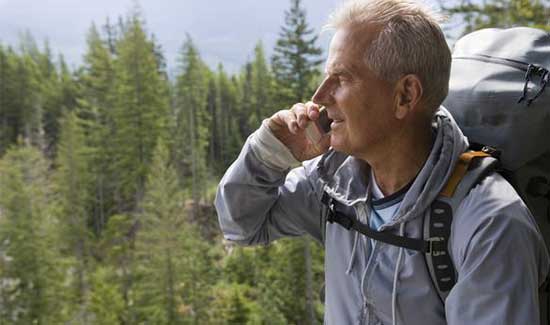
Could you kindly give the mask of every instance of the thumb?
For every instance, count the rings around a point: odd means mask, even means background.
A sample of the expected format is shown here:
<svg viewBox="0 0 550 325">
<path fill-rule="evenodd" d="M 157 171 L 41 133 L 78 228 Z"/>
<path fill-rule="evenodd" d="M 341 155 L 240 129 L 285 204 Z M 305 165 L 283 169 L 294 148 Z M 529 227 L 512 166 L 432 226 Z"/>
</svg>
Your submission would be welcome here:
<svg viewBox="0 0 550 325">
<path fill-rule="evenodd" d="M 316 143 L 312 143 L 312 148 L 314 152 L 311 156 L 317 156 L 323 154 L 329 150 L 330 146 L 330 133 L 325 133 L 327 134 L 323 134 L 322 138 Z"/>
</svg>

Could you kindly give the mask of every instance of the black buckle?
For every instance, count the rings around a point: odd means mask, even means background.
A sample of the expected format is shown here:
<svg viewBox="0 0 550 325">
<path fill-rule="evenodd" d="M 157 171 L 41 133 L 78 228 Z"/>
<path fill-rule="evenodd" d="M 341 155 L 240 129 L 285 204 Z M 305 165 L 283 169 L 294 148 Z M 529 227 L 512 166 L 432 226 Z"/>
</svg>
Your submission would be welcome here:
<svg viewBox="0 0 550 325">
<path fill-rule="evenodd" d="M 346 215 L 340 213 L 336 213 L 334 208 L 334 204 L 331 199 L 328 204 L 329 210 L 327 218 L 327 221 L 331 223 L 337 223 L 348 230 L 349 230 L 353 227 L 354 221 L 352 218 Z"/>
<path fill-rule="evenodd" d="M 339 215 L 338 221 L 337 222 L 342 226 L 348 230 L 350 230 L 353 226 L 353 219 L 347 216 L 343 215 Z"/>
<path fill-rule="evenodd" d="M 529 63 L 525 76 L 525 81 L 521 97 L 517 101 L 518 104 L 526 100 L 526 106 L 530 106 L 534 100 L 536 100 L 544 91 L 548 82 L 549 82 L 550 78 L 548 75 L 549 71 L 541 67 Z M 532 98 L 528 98 L 528 86 L 530 81 L 532 81 L 530 77 L 534 75 L 541 77 L 540 84 L 540 89 Z"/>
<path fill-rule="evenodd" d="M 494 158 L 500 158 L 501 154 L 501 151 L 493 147 L 486 145 L 484 145 L 481 149 L 481 151 L 487 154 Z"/>
<path fill-rule="evenodd" d="M 447 245 L 446 241 L 444 237 L 432 237 L 428 239 L 427 238 L 428 245 L 428 249 L 427 254 L 429 254 L 433 256 L 439 256 L 447 254 Z"/>
</svg>

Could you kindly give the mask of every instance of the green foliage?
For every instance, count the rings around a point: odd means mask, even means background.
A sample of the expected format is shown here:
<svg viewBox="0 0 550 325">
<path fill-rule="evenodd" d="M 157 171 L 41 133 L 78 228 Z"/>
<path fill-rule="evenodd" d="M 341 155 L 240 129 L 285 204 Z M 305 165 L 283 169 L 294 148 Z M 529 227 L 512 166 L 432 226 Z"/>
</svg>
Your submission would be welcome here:
<svg viewBox="0 0 550 325">
<path fill-rule="evenodd" d="M 7 150 L 8 146 L 16 142 L 18 135 L 20 135 L 23 122 L 20 113 L 22 112 L 15 105 L 15 84 L 11 82 L 15 74 L 16 64 L 18 59 L 15 53 L 9 48 L 5 48 L 0 45 L 0 115 L 1 119 L 0 123 L 0 156 Z"/>
<path fill-rule="evenodd" d="M 93 180 L 89 172 L 90 158 L 91 153 L 85 142 L 85 135 L 79 119 L 75 113 L 68 113 L 61 121 L 61 133 L 57 161 L 57 167 L 55 176 L 57 213 L 61 226 L 58 230 L 63 240 L 64 245 L 63 249 L 73 257 L 76 262 L 73 266 L 75 271 L 74 292 L 78 302 L 84 302 L 86 295 L 86 286 L 85 279 L 89 262 L 91 236 L 87 225 L 88 219 L 88 214 L 93 186 Z"/>
<path fill-rule="evenodd" d="M 55 155 L 59 132 L 59 125 L 58 121 L 64 111 L 74 108 L 76 92 L 74 81 L 61 56 L 59 66 L 55 65 L 48 43 L 46 42 L 43 53 L 39 50 L 31 35 L 26 34 L 21 41 L 20 54 L 10 48 L 6 49 L 0 46 L 0 155 L 4 152 L 10 144 L 15 144 L 18 137 L 23 137 L 26 141 L 43 149 L 49 159 Z"/>
<path fill-rule="evenodd" d="M 27 146 L 11 148 L 0 161 L 0 239 L 2 255 L 0 262 L 0 276 L 2 280 L 0 288 L 0 318 L 2 323 L 11 324 L 46 324 L 59 323 L 68 317 L 70 310 L 67 305 L 62 303 L 65 297 L 70 297 L 64 285 L 68 279 L 64 262 L 59 253 L 59 243 L 55 234 L 55 227 L 58 222 L 52 212 L 49 202 L 52 193 L 48 178 L 48 164 L 37 149 Z"/>
<path fill-rule="evenodd" d="M 114 132 L 113 137 L 113 170 L 116 178 L 118 202 L 120 211 L 131 211 L 143 196 L 145 181 L 156 143 L 159 137 L 165 137 L 166 120 L 168 111 L 168 100 L 166 96 L 167 81 L 163 77 L 154 52 L 154 45 L 146 36 L 140 18 L 137 14 L 133 14 L 126 23 L 124 32 L 121 38 L 117 43 L 117 57 L 114 63 L 115 69 L 115 84 L 116 98 L 113 113 Z"/>
<path fill-rule="evenodd" d="M 47 52 L 41 56 L 40 66 L 41 74 L 40 83 L 42 104 L 44 113 L 43 118 L 43 126 L 45 135 L 46 151 L 49 157 L 55 157 L 60 134 L 60 121 L 63 115 L 74 110 L 77 104 L 78 89 L 73 75 L 69 70 L 64 60 L 63 56 L 59 56 L 58 62 L 59 68 L 56 70 L 49 53 L 49 47 L 46 47 Z"/>
<path fill-rule="evenodd" d="M 278 84 L 278 103 L 282 108 L 293 104 L 299 102 L 307 101 L 313 94 L 312 80 L 318 73 L 318 67 L 322 60 L 318 59 L 322 52 L 320 48 L 316 46 L 318 36 L 311 36 L 313 30 L 309 28 L 306 19 L 306 12 L 301 6 L 301 0 L 291 0 L 291 8 L 285 12 L 285 24 L 281 29 L 274 51 L 272 62 L 273 71 Z"/>
<path fill-rule="evenodd" d="M 116 210 L 114 195 L 114 190 L 116 186 L 114 182 L 116 170 L 112 169 L 115 144 L 113 140 L 114 130 L 114 120 L 113 109 L 116 95 L 114 90 L 115 78 L 114 64 L 112 55 L 93 24 L 87 37 L 88 49 L 84 57 L 84 65 L 79 74 L 78 83 L 80 87 L 79 109 L 78 113 L 82 120 L 86 135 L 86 144 L 91 152 L 88 169 L 94 183 L 94 187 L 90 194 L 92 198 L 92 204 L 90 208 L 91 222 L 95 235 L 99 236 L 106 224 L 108 215 Z"/>
<path fill-rule="evenodd" d="M 249 319 L 255 319 L 254 324 L 295 324 L 312 323 L 308 319 L 306 307 L 306 268 L 304 252 L 305 240 L 283 239 L 269 246 L 253 248 L 234 247 L 229 255 L 225 257 L 223 267 L 224 283 L 237 284 L 242 288 L 246 288 L 247 298 L 254 307 L 250 307 Z M 324 280 L 323 267 L 323 257 L 322 248 L 307 239 L 311 248 L 313 272 L 313 292 L 318 293 Z M 323 309 L 316 294 L 315 298 L 315 322 L 322 322 Z"/>
<path fill-rule="evenodd" d="M 214 209 L 212 185 L 239 153 L 244 141 L 260 124 L 262 120 L 281 107 L 281 94 L 286 94 L 281 71 L 290 72 L 297 58 L 307 58 L 308 68 L 297 72 L 304 75 L 293 82 L 288 94 L 310 92 L 299 88 L 313 80 L 316 52 L 298 1 L 294 1 L 288 20 L 303 39 L 303 43 L 281 44 L 311 51 L 300 56 L 281 57 L 278 75 L 268 63 L 261 42 L 256 45 L 252 59 L 240 73 L 232 75 L 226 72 L 221 64 L 213 71 L 205 65 L 189 35 L 182 46 L 179 70 L 172 85 L 168 80 L 164 57 L 158 42 L 148 34 L 138 10 L 116 24 L 107 23 L 101 32 L 92 25 L 89 31 L 83 65 L 71 72 L 60 55 L 56 60 L 47 42 L 41 50 L 29 34 L 25 34 L 17 51 L 0 45 L 0 236 L 0 322 L 10 324 L 282 324 L 309 322 L 307 311 L 304 241 L 283 241 L 273 246 L 255 249 L 234 248 L 231 254 L 223 252 Z M 322 252 L 316 247 L 311 251 L 315 291 L 322 281 Z M 286 96 L 285 101 L 294 101 L 297 96 Z M 317 321 L 323 312 L 319 307 Z"/>
<path fill-rule="evenodd" d="M 240 113 L 237 89 L 238 86 L 234 80 L 230 80 L 223 69 L 223 66 L 219 65 L 217 75 L 217 87 L 218 91 L 216 95 L 217 110 L 216 115 L 217 119 L 212 124 L 212 130 L 216 129 L 218 137 L 219 151 L 219 157 L 213 157 L 214 161 L 221 162 L 221 168 L 223 172 L 236 157 L 240 151 L 243 140 L 241 135 L 245 132 L 247 132 L 246 123 L 247 112 Z"/>
<path fill-rule="evenodd" d="M 212 302 L 210 324 L 230 324 L 235 325 L 248 324 L 251 317 L 252 303 L 247 296 L 251 289 L 247 286 L 233 284 L 222 284 L 214 289 L 215 299 L 213 303 Z"/>
<path fill-rule="evenodd" d="M 207 179 L 207 150 L 209 142 L 209 129 L 211 117 L 208 111 L 207 100 L 208 95 L 209 73 L 208 69 L 201 59 L 197 50 L 190 37 L 188 35 L 181 51 L 179 72 L 177 79 L 175 93 L 175 129 L 173 133 L 176 138 L 173 144 L 173 149 L 180 182 L 187 188 L 191 190 L 193 201 L 197 203 L 200 197 L 206 190 L 201 180 Z M 193 208 L 193 216 L 197 214 L 197 208 Z"/>
<path fill-rule="evenodd" d="M 312 323 L 309 319 L 309 314 L 307 298 L 307 266 L 304 253 L 305 245 L 310 245 L 312 259 L 311 263 L 313 272 L 312 290 L 314 300 L 318 301 L 317 295 L 323 282 L 323 257 L 321 249 L 309 239 L 285 239 L 278 242 L 269 250 L 264 258 L 268 261 L 262 274 L 263 279 L 259 281 L 268 300 L 284 315 L 288 322 L 293 324 Z M 314 316 L 317 320 L 322 319 L 322 311 Z"/>
<path fill-rule="evenodd" d="M 266 59 L 262 43 L 259 41 L 254 50 L 254 58 L 251 64 L 252 68 L 251 77 L 254 113 L 250 114 L 249 124 L 252 131 L 258 128 L 262 120 L 271 116 L 278 109 L 272 102 L 274 95 L 273 89 L 275 85 L 275 81 Z"/>
<path fill-rule="evenodd" d="M 258 42 L 254 50 L 254 57 L 252 61 L 247 63 L 239 77 L 238 84 L 240 91 L 240 111 L 238 123 L 241 135 L 245 138 L 251 133 L 259 127 L 263 119 L 271 116 L 276 110 L 277 105 L 273 103 L 276 93 L 276 83 L 272 72 L 266 60 L 265 54 L 262 43 Z"/>
<path fill-rule="evenodd" d="M 106 267 L 98 267 L 92 275 L 90 281 L 90 295 L 89 310 L 93 316 L 93 323 L 97 324 L 116 325 L 121 323 L 121 318 L 120 316 L 124 314 L 124 300 L 120 291 L 119 285 L 113 278 L 116 270 L 108 266 Z"/>
<path fill-rule="evenodd" d="M 30 54 L 24 54 L 15 60 L 14 73 L 11 80 L 14 92 L 13 105 L 14 109 L 19 111 L 17 114 L 18 120 L 16 123 L 16 132 L 17 136 L 23 136 L 26 142 L 44 149 L 42 122 L 43 111 L 39 101 L 40 97 L 38 68 L 36 63 L 33 60 Z"/>
<path fill-rule="evenodd" d="M 466 25 L 463 33 L 465 34 L 478 29 L 493 27 L 506 28 L 517 26 L 527 26 L 546 30 L 550 32 L 550 1 L 546 0 L 493 0 L 480 2 L 478 1 L 462 0 L 458 4 L 448 5 L 444 4 L 440 1 L 442 9 L 451 15 L 457 15 L 462 17 Z"/>
<path fill-rule="evenodd" d="M 172 324 L 203 323 L 206 317 L 208 293 L 207 283 L 215 281 L 209 248 L 198 235 L 196 229 L 186 220 L 184 207 L 185 197 L 179 186 L 175 170 L 170 160 L 168 148 L 161 140 L 156 149 L 152 168 L 147 183 L 147 189 L 142 204 L 142 212 L 139 217 L 140 225 L 135 247 L 136 265 L 135 270 L 136 284 L 133 289 L 134 306 L 137 322 L 160 324 Z"/>
<path fill-rule="evenodd" d="M 133 250 L 135 233 L 137 229 L 136 219 L 129 215 L 117 214 L 109 217 L 101 239 L 97 244 L 97 257 L 101 263 L 113 271 L 109 277 L 105 279 L 106 289 L 98 291 L 94 289 L 91 290 L 98 304 L 97 306 L 91 305 L 91 309 L 97 308 L 102 309 L 102 301 L 108 301 L 112 297 L 102 295 L 109 295 L 111 291 L 116 290 L 117 294 L 116 301 L 121 301 L 118 297 L 122 297 L 122 307 L 119 307 L 118 318 L 122 324 L 133 324 L 134 315 L 132 313 L 132 306 L 134 302 L 132 298 L 132 287 L 134 279 L 133 269 L 134 265 L 134 257 Z M 113 315 L 108 316 L 109 319 L 115 316 Z"/>
<path fill-rule="evenodd" d="M 177 305 L 182 303 L 178 301 L 177 288 L 177 277 L 182 271 L 182 242 L 184 238 L 182 233 L 184 196 L 179 188 L 175 171 L 170 165 L 168 149 L 163 142 L 159 142 L 154 156 L 152 169 L 148 179 L 145 196 L 142 203 L 143 211 L 139 218 L 140 226 L 136 243 L 136 274 L 140 279 L 134 291 L 135 305 L 138 321 L 167 324 L 175 324 L 182 323 L 182 319 L 177 315 Z"/>
</svg>

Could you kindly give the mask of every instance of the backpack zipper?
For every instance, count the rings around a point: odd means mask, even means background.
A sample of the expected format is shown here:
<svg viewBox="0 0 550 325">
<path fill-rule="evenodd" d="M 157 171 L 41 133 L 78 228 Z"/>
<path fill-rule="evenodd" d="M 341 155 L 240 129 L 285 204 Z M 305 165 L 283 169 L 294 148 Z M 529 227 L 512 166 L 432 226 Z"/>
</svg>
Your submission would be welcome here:
<svg viewBox="0 0 550 325">
<path fill-rule="evenodd" d="M 459 56 L 453 57 L 453 59 L 468 60 L 472 60 L 485 62 L 492 63 L 501 64 L 518 69 L 525 72 L 529 69 L 530 64 L 520 61 L 509 59 L 497 57 L 481 54 L 475 54 L 477 55 L 463 56 Z"/>
<path fill-rule="evenodd" d="M 544 91 L 547 85 L 550 81 L 550 73 L 546 68 L 516 60 L 491 56 L 482 54 L 475 54 L 468 56 L 459 56 L 453 57 L 453 59 L 466 60 L 471 60 L 499 64 L 514 68 L 525 72 L 525 83 L 523 89 L 522 96 L 518 99 L 518 103 L 526 101 L 527 106 L 530 106 L 532 102 L 538 98 Z M 533 75 L 540 77 L 539 91 L 531 98 L 527 100 L 528 85 Z"/>
</svg>

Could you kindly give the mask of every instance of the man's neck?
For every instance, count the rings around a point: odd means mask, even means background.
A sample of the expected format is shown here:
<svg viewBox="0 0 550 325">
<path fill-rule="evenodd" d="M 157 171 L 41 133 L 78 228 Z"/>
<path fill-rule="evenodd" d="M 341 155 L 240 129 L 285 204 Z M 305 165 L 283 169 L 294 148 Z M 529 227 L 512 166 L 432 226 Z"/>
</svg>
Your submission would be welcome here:
<svg viewBox="0 0 550 325">
<path fill-rule="evenodd" d="M 373 171 L 375 179 L 384 196 L 390 195 L 398 191 L 410 183 L 416 176 L 422 168 L 429 156 L 433 143 L 433 136 L 431 130 L 427 130 L 422 134 L 402 134 L 393 138 L 393 141 L 387 141 L 390 143 L 385 144 L 383 153 L 367 160 Z"/>
</svg>

